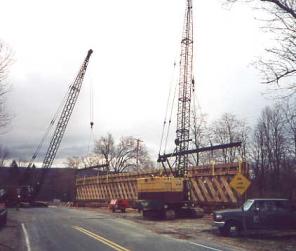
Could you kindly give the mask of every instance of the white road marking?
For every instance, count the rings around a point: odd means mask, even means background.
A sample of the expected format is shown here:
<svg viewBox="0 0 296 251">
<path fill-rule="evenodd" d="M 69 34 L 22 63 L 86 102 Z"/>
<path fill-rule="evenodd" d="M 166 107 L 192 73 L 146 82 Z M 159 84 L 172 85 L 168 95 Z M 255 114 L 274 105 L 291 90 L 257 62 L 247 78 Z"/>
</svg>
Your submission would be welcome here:
<svg viewBox="0 0 296 251">
<path fill-rule="evenodd" d="M 192 242 L 188 242 L 191 244 L 197 246 L 206 248 L 210 250 L 217 251 L 222 251 L 224 250 L 218 249 L 204 245 L 198 243 Z"/>
<path fill-rule="evenodd" d="M 27 251 L 31 251 L 30 242 L 29 240 L 27 231 L 25 227 L 24 223 L 21 223 L 22 228 L 25 236 L 25 240 L 27 249 Z"/>
</svg>

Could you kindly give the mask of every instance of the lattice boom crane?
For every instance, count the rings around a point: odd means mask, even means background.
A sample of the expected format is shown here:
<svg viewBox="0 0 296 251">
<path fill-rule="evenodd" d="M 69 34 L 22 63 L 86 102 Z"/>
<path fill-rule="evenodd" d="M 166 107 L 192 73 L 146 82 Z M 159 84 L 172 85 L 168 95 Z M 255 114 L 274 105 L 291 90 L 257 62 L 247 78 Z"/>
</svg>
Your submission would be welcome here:
<svg viewBox="0 0 296 251">
<path fill-rule="evenodd" d="M 88 64 L 91 55 L 93 51 L 91 48 L 88 52 L 86 57 L 76 77 L 74 83 L 70 87 L 68 95 L 62 111 L 56 126 L 53 136 L 51 140 L 44 159 L 42 167 L 47 168 L 51 167 L 54 160 L 62 139 L 69 121 L 75 105 L 79 94 Z"/>
<path fill-rule="evenodd" d="M 192 8 L 192 0 L 186 0 L 186 4 L 185 17 L 181 42 L 180 65 L 178 92 L 178 101 L 177 120 L 176 137 L 175 141 L 176 147 L 175 153 L 176 160 L 175 170 L 169 165 L 170 168 L 174 177 L 163 177 L 139 178 L 137 181 L 138 188 L 139 208 L 143 213 L 144 217 L 153 214 L 160 214 L 169 219 L 173 219 L 177 213 L 183 214 L 182 213 L 196 214 L 191 201 L 189 182 L 186 176 L 188 165 L 188 151 L 190 139 L 190 133 L 191 101 L 194 83 L 192 74 L 193 52 L 193 31 Z M 164 156 L 159 155 L 159 161 L 164 162 L 167 158 Z"/>
<path fill-rule="evenodd" d="M 176 147 L 176 152 L 181 153 L 188 150 L 190 139 L 190 131 L 191 103 L 192 91 L 194 83 L 192 72 L 193 54 L 193 31 L 192 8 L 192 0 L 187 0 L 187 4 L 185 13 L 185 17 L 181 45 L 180 65 L 179 80 L 179 86 L 177 118 L 176 141 L 175 139 Z M 180 177 L 184 177 L 184 174 L 188 168 L 188 154 L 178 154 L 176 161 L 176 176 Z"/>
</svg>

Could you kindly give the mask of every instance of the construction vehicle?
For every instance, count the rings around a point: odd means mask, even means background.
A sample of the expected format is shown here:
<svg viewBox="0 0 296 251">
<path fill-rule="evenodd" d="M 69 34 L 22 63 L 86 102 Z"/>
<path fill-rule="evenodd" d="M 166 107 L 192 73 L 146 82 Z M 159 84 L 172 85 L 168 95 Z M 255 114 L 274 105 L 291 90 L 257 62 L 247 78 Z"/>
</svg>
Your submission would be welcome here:
<svg viewBox="0 0 296 251">
<path fill-rule="evenodd" d="M 190 210 L 195 206 L 190 203 L 190 189 L 187 176 L 188 162 L 188 155 L 187 153 L 190 140 L 191 98 L 194 85 L 194 80 L 192 74 L 193 52 L 193 31 L 192 8 L 192 0 L 186 0 L 185 20 L 181 42 L 180 69 L 179 75 L 178 96 L 177 124 L 175 145 L 176 143 L 176 158 L 174 171 L 171 175 L 171 177 L 154 177 L 140 178 L 137 180 L 138 192 L 138 200 L 139 209 L 143 212 L 143 216 L 149 216 L 153 214 L 163 215 L 168 219 L 173 219 L 178 211 Z M 159 161 L 163 158 L 159 157 Z"/>
<path fill-rule="evenodd" d="M 13 204 L 15 204 L 15 198 L 14 194 L 19 194 L 21 202 L 25 202 L 32 205 L 36 205 L 36 198 L 42 187 L 46 174 L 47 170 L 51 167 L 56 155 L 62 140 L 75 105 L 77 101 L 85 74 L 89 61 L 90 57 L 93 52 L 94 51 L 90 49 L 87 54 L 86 58 L 85 58 L 73 83 L 69 87 L 68 91 L 63 101 L 51 122 L 41 141 L 37 147 L 27 168 L 27 173 L 20 180 L 18 186 L 10 187 L 8 188 L 10 196 L 8 196 L 9 200 Z M 42 147 L 42 146 L 50 131 L 55 124 L 58 115 L 59 115 L 54 132 L 42 163 L 42 170 L 41 174 L 37 177 L 33 177 L 34 175 L 31 169 L 35 168 L 34 161 L 38 156 Z M 60 113 L 60 108 L 63 110 Z M 93 125 L 93 122 L 90 123 Z"/>
<path fill-rule="evenodd" d="M 192 202 L 190 191 L 191 191 L 191 184 L 188 176 L 189 154 L 228 148 L 229 147 L 236 147 L 240 146 L 240 142 L 233 143 L 189 150 L 189 143 L 192 141 L 190 135 L 192 115 L 192 107 L 194 110 L 194 105 L 191 101 L 194 97 L 194 80 L 192 71 L 193 57 L 193 29 L 192 6 L 192 0 L 186 0 L 185 21 L 182 32 L 178 89 L 177 123 L 175 145 L 175 152 L 168 154 L 159 154 L 158 160 L 164 168 L 165 176 L 159 177 L 152 177 L 140 178 L 137 180 L 138 198 L 138 209 L 143 212 L 143 216 L 163 216 L 167 219 L 173 219 L 178 215 L 184 215 L 201 216 L 200 210 L 197 210 Z M 176 158 L 172 165 L 167 158 Z M 165 164 L 167 162 L 167 168 Z"/>
<path fill-rule="evenodd" d="M 138 207 L 139 211 L 142 211 L 144 217 L 156 216 L 157 217 L 159 216 L 168 219 L 174 219 L 176 215 L 181 213 L 186 208 L 192 207 L 195 205 L 189 205 L 190 202 L 187 197 L 186 188 L 187 188 L 185 179 L 181 177 L 149 177 L 147 178 L 140 178 L 137 180 L 138 192 Z"/>
</svg>

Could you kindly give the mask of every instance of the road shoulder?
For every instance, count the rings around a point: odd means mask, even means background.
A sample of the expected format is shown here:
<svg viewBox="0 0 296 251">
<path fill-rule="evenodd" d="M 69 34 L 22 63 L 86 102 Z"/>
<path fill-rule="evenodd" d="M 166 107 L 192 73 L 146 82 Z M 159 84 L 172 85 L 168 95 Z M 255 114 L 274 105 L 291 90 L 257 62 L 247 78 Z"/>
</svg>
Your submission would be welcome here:
<svg viewBox="0 0 296 251">
<path fill-rule="evenodd" d="M 16 209 L 9 209 L 7 222 L 6 226 L 1 227 L 0 230 L 0 250 L 3 251 L 12 251 L 10 250 L 17 251 L 26 251 L 26 250 L 23 239 L 23 235 L 21 225 L 15 218 L 15 212 L 12 211 Z"/>
</svg>

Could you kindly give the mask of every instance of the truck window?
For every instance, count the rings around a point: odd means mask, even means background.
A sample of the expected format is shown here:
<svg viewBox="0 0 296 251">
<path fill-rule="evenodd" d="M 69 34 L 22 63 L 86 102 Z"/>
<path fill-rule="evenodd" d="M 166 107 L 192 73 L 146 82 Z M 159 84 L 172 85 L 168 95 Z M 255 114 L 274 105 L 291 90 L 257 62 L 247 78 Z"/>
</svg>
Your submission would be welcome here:
<svg viewBox="0 0 296 251">
<path fill-rule="evenodd" d="M 243 208 L 243 210 L 246 211 L 248 211 L 251 207 L 253 204 L 254 200 L 248 200 L 244 203 Z"/>
<path fill-rule="evenodd" d="M 276 209 L 276 205 L 275 207 L 274 201 L 258 201 L 256 204 L 257 207 L 259 207 L 260 211 L 265 212 L 275 211 Z"/>
<path fill-rule="evenodd" d="M 276 210 L 281 211 L 287 211 L 290 207 L 288 201 L 276 201 L 274 202 L 275 204 Z"/>
</svg>

